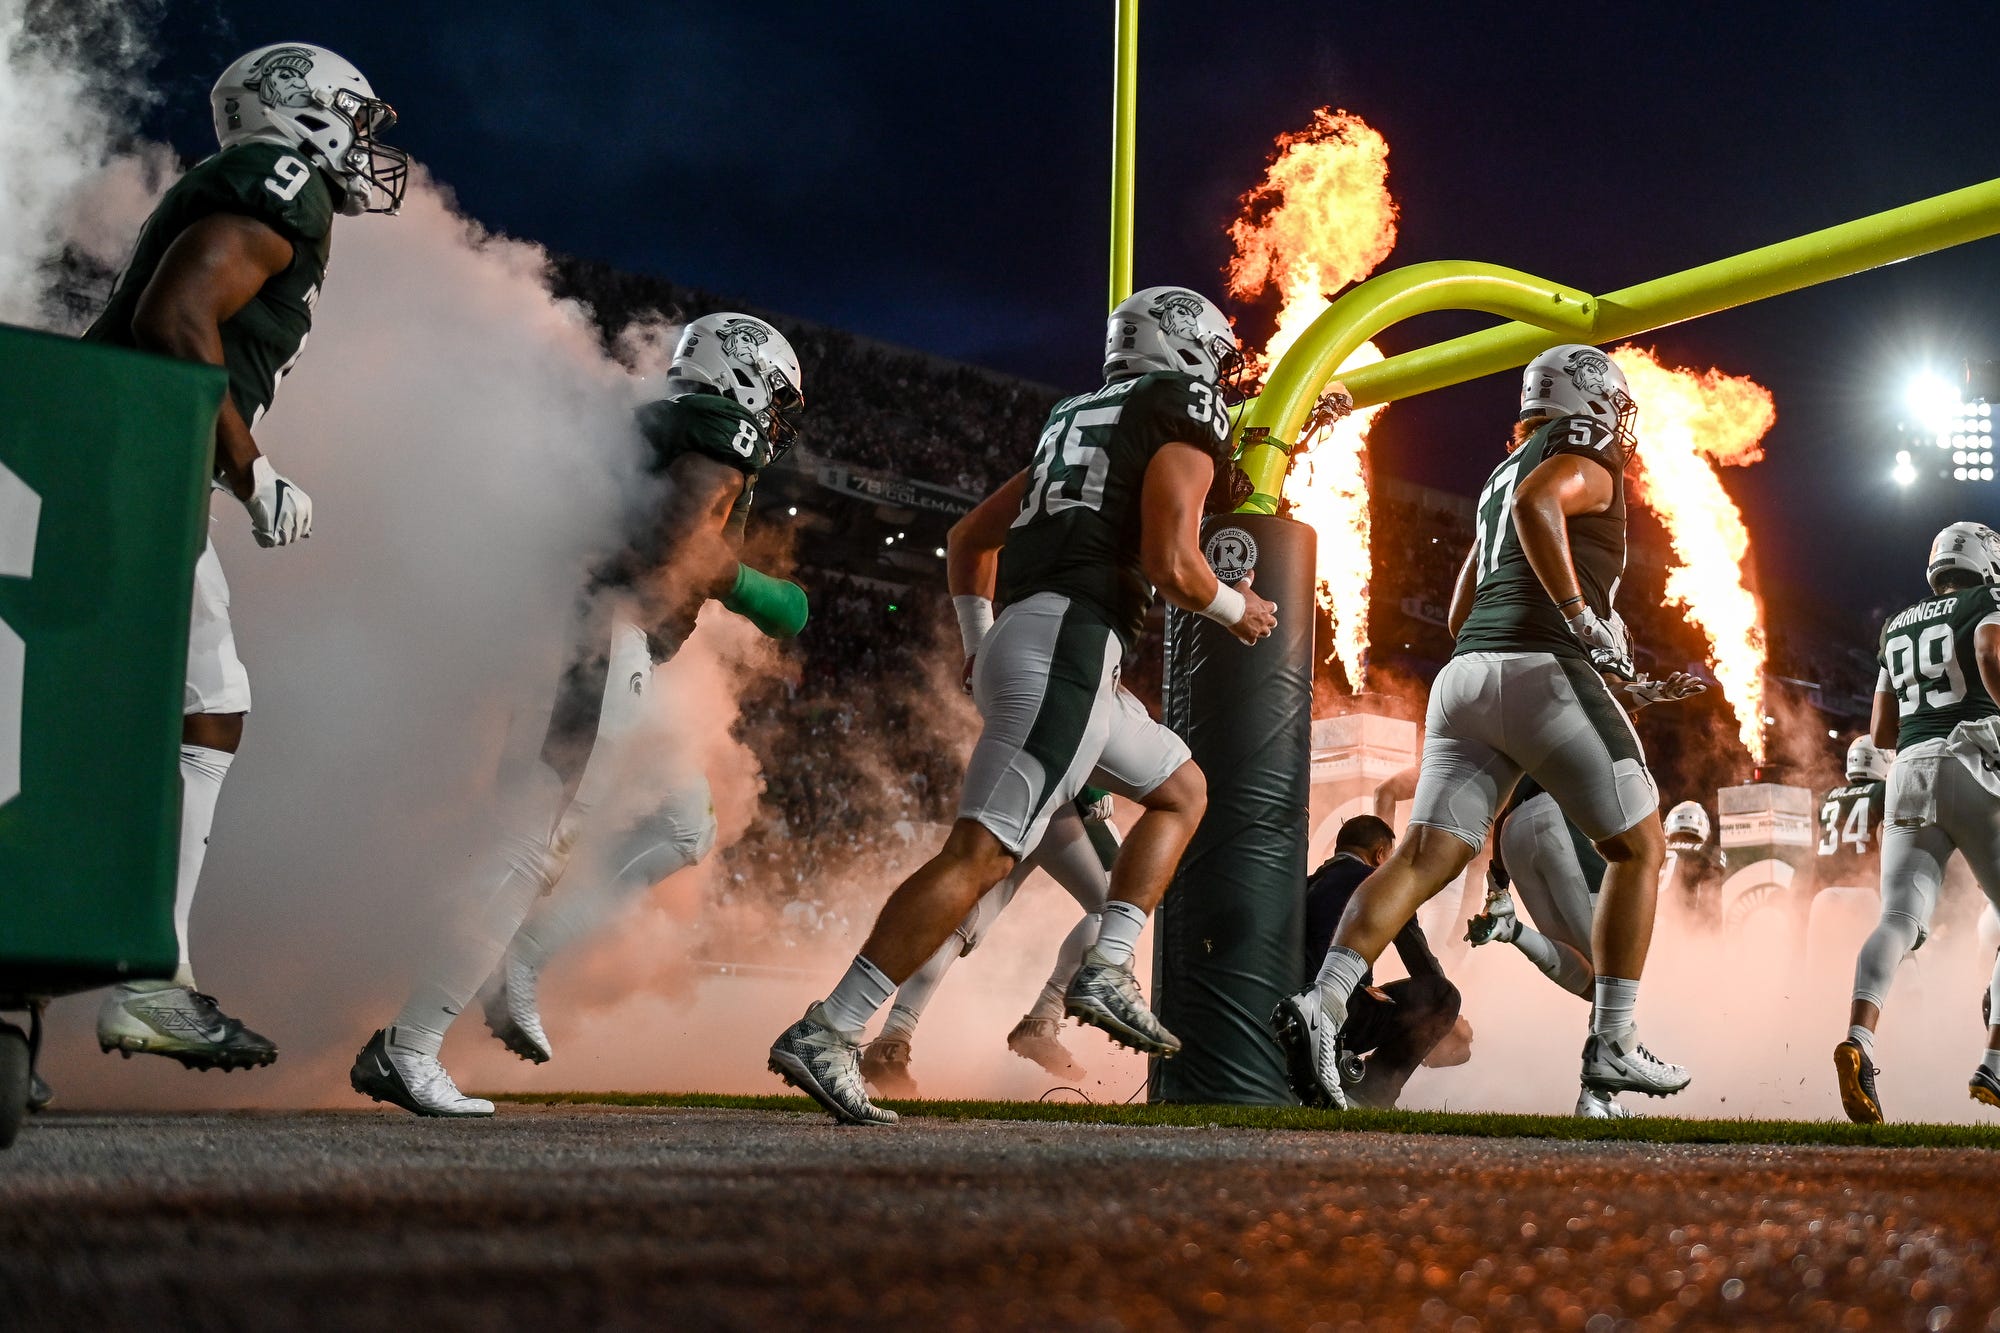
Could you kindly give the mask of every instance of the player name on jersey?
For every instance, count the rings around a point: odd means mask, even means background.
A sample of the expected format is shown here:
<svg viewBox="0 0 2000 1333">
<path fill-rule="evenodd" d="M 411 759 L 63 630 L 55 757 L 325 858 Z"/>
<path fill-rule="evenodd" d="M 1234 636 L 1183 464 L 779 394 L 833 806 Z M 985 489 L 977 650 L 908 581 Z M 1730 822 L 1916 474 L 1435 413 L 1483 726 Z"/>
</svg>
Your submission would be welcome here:
<svg viewBox="0 0 2000 1333">
<path fill-rule="evenodd" d="M 1878 659 L 1883 679 L 1878 688 L 1894 693 L 1898 703 L 1898 748 L 1948 736 L 1959 723 L 1979 720 L 2000 712 L 1986 690 L 1978 669 L 1974 639 L 1981 624 L 2000 621 L 2000 587 L 1983 584 L 1924 600 L 1887 619 L 1881 632 Z"/>
</svg>

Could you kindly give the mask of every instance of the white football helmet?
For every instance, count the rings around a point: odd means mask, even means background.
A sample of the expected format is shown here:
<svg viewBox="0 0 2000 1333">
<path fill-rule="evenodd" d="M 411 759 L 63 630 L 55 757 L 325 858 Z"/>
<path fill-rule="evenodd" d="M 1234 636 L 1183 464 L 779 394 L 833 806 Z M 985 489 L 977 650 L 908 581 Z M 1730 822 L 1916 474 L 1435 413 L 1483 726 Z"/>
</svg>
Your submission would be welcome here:
<svg viewBox="0 0 2000 1333">
<path fill-rule="evenodd" d="M 1542 352 L 1527 365 L 1523 374 L 1519 420 L 1526 421 L 1555 416 L 1582 415 L 1596 420 L 1613 431 L 1614 444 L 1622 451 L 1629 451 L 1636 442 L 1633 432 L 1637 409 L 1622 371 L 1605 353 L 1593 346 L 1567 343 Z"/>
<path fill-rule="evenodd" d="M 1692 800 L 1679 803 L 1670 810 L 1664 822 L 1664 830 L 1668 845 L 1677 849 L 1690 850 L 1706 846 L 1711 832 L 1710 820 L 1704 808 Z"/>
<path fill-rule="evenodd" d="M 1132 294 L 1111 311 L 1107 327 L 1104 372 L 1107 382 L 1157 371 L 1179 371 L 1222 389 L 1234 389 L 1245 364 L 1237 336 L 1223 312 L 1208 299 L 1187 288 L 1158 285 Z"/>
<path fill-rule="evenodd" d="M 258 138 L 291 144 L 333 176 L 340 186 L 337 208 L 346 215 L 398 212 L 407 183 L 409 157 L 405 151 L 378 143 L 375 136 L 396 124 L 394 109 L 376 97 L 367 79 L 347 59 L 314 44 L 293 42 L 262 47 L 239 58 L 223 74 L 210 93 L 217 139 L 224 149 Z"/>
<path fill-rule="evenodd" d="M 739 313 L 719 312 L 693 320 L 683 330 L 665 378 L 667 397 L 703 390 L 729 398 L 758 417 L 772 443 L 774 459 L 796 440 L 796 426 L 790 415 L 803 408 L 799 358 L 787 339 L 767 321 Z"/>
<path fill-rule="evenodd" d="M 1881 750 L 1866 733 L 1856 738 L 1848 747 L 1845 763 L 1845 776 L 1850 782 L 1883 780 L 1889 775 L 1890 755 Z"/>
<path fill-rule="evenodd" d="M 1971 521 L 1961 521 L 1950 524 L 1939 532 L 1932 543 L 1927 570 L 1927 580 L 1933 591 L 1941 591 L 1937 581 L 1946 570 L 1960 570 L 1972 573 L 1982 582 L 2000 581 L 2000 535 L 1985 524 Z"/>
</svg>

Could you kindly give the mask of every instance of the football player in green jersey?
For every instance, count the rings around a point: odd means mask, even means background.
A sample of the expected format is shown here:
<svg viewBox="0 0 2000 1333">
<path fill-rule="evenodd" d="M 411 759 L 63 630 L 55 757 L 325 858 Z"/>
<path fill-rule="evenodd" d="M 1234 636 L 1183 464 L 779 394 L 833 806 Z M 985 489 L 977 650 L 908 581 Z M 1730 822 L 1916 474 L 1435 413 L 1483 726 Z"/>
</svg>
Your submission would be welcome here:
<svg viewBox="0 0 2000 1333">
<path fill-rule="evenodd" d="M 1884 1119 L 1876 1089 L 1873 1044 L 1885 998 L 1899 963 L 1926 939 L 1950 855 L 1959 851 L 1990 902 L 2000 907 L 2000 704 L 2000 535 L 1982 523 L 1959 522 L 1942 529 L 1932 544 L 1926 577 L 1934 595 L 1887 619 L 1880 636 L 1870 736 L 1877 747 L 1897 751 L 1887 779 L 1882 840 L 1881 917 L 1857 959 L 1848 1037 L 1835 1046 L 1834 1057 L 1842 1105 L 1852 1120 L 1869 1124 Z M 1983 1058 L 1968 1084 L 1972 1098 L 2000 1108 L 2000 1027 L 1992 1027 Z M 2000 1010 L 2000 965 L 1996 965 L 1988 1002 Z"/>
<path fill-rule="evenodd" d="M 889 1124 L 896 1115 L 870 1102 L 858 1068 L 859 1037 L 896 988 L 930 958 L 968 912 L 1040 839 L 1053 813 L 1091 784 L 1138 802 L 1144 809 L 1118 854 L 1097 938 L 1067 989 L 1065 1012 L 1148 1054 L 1171 1056 L 1180 1045 L 1148 1009 L 1131 970 L 1134 946 L 1205 809 L 1206 786 L 1184 743 L 1117 686 L 1120 660 L 1136 639 L 1156 589 L 1173 604 L 1217 620 L 1248 646 L 1275 628 L 1275 608 L 1241 583 L 1233 588 L 1217 580 L 1199 550 L 1199 525 L 1220 464 L 1229 461 L 1229 424 L 1222 389 L 1242 360 L 1233 331 L 1213 303 L 1185 288 L 1155 287 L 1122 301 L 1108 320 L 1104 386 L 1061 402 L 1053 410 L 1029 463 L 974 511 L 1005 530 L 1002 539 L 975 542 L 981 556 L 950 570 L 952 594 L 988 603 L 968 621 L 973 693 L 984 726 L 967 766 L 958 818 L 940 852 L 895 890 L 845 977 L 771 1046 L 770 1068 L 846 1123 Z M 1003 609 L 986 629 L 995 599 Z"/>
<path fill-rule="evenodd" d="M 1839 886 L 1874 886 L 1880 883 L 1880 833 L 1884 814 L 1887 778 L 1894 752 L 1884 752 L 1869 735 L 1861 735 L 1849 745 L 1845 760 L 1845 784 L 1829 791 L 1819 806 L 1821 835 L 1816 847 L 1816 888 Z"/>
<path fill-rule="evenodd" d="M 1352 898 L 1315 984 L 1281 1002 L 1272 1018 L 1298 1096 L 1310 1103 L 1342 1107 L 1339 1037 L 1349 995 L 1407 918 L 1459 874 L 1486 842 L 1494 816 L 1521 775 L 1531 774 L 1593 842 L 1608 864 L 1592 929 L 1595 997 L 1583 1058 L 1583 1083 L 1602 1095 L 1630 1089 L 1662 1096 L 1682 1089 L 1687 1071 L 1653 1057 L 1636 1039 L 1634 1016 L 1638 983 L 1650 941 L 1664 848 L 1655 787 L 1628 716 L 1601 676 L 1635 677 L 1624 627 L 1613 607 L 1627 552 L 1623 475 L 1635 446 L 1631 428 L 1636 409 L 1621 371 L 1598 348 L 1566 344 L 1535 357 L 1524 373 L 1519 418 L 1508 453 L 1479 494 L 1474 545 L 1459 573 L 1448 618 L 1457 646 L 1431 687 L 1422 762 L 1408 835 Z"/>
<path fill-rule="evenodd" d="M 688 755 L 645 753 L 643 801 L 620 789 L 631 782 L 635 742 L 649 717 L 652 668 L 678 652 L 705 601 L 718 600 L 776 638 L 796 635 L 807 617 L 803 590 L 742 565 L 736 554 L 757 477 L 794 439 L 793 415 L 803 404 L 798 357 L 783 335 L 763 319 L 722 312 L 694 320 L 682 332 L 666 380 L 667 397 L 640 409 L 637 423 L 649 447 L 660 498 L 621 550 L 593 575 L 582 597 L 570 652 L 538 758 L 511 793 L 521 804 L 506 817 L 516 832 L 496 849 L 493 887 L 468 924 L 439 954 L 389 1028 L 375 1032 L 351 1066 L 350 1083 L 357 1092 L 425 1116 L 490 1116 L 491 1102 L 462 1095 L 438 1058 L 445 1033 L 477 993 L 489 1028 L 512 1052 L 536 1064 L 552 1058 L 536 1000 L 538 974 L 553 954 L 599 928 L 659 880 L 705 857 L 717 832 L 706 775 Z"/>
<path fill-rule="evenodd" d="M 210 93 L 220 151 L 198 164 L 168 190 L 146 223 L 105 309 L 84 338 L 223 367 L 229 378 L 215 433 L 216 484 L 243 503 L 260 546 L 283 546 L 312 534 L 312 501 L 262 454 L 252 433 L 303 349 L 327 266 L 333 215 L 398 211 L 407 177 L 407 157 L 376 139 L 396 118 L 353 64 L 316 45 L 287 43 L 252 51 L 227 68 Z M 226 581 L 211 542 L 196 565 L 180 766 L 184 788 L 175 916 L 181 958 L 171 982 L 143 981 L 113 987 L 97 1018 L 102 1049 L 162 1054 L 194 1069 L 262 1066 L 276 1059 L 275 1045 L 222 1012 L 197 986 L 190 960 L 188 920 L 221 787 L 241 740 L 250 701 L 248 677 L 234 645 Z"/>
</svg>

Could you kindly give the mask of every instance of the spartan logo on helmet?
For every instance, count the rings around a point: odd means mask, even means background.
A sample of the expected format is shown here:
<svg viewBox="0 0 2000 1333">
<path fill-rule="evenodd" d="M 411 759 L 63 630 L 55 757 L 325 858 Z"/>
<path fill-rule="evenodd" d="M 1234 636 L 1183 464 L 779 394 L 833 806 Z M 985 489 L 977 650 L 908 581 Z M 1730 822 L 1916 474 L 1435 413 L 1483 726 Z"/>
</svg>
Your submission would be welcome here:
<svg viewBox="0 0 2000 1333">
<path fill-rule="evenodd" d="M 1614 388 L 1607 380 L 1612 365 L 1606 356 L 1596 349 L 1583 349 L 1572 354 L 1564 368 L 1572 380 L 1584 393 L 1596 396 L 1609 396 Z"/>
<path fill-rule="evenodd" d="M 315 53 L 308 48 L 297 46 L 281 46 L 269 51 L 246 71 L 243 78 L 244 86 L 256 92 L 265 106 L 301 109 L 315 104 L 309 80 L 315 62 Z"/>
<path fill-rule="evenodd" d="M 1198 343 L 1202 340 L 1199 323 L 1203 310 L 1203 299 L 1191 292 L 1176 290 L 1163 295 L 1148 312 L 1157 320 L 1168 335 Z"/>
<path fill-rule="evenodd" d="M 756 368 L 756 350 L 769 341 L 769 334 L 763 328 L 748 320 L 729 320 L 716 331 L 724 353 L 728 358 L 745 366 Z"/>
</svg>

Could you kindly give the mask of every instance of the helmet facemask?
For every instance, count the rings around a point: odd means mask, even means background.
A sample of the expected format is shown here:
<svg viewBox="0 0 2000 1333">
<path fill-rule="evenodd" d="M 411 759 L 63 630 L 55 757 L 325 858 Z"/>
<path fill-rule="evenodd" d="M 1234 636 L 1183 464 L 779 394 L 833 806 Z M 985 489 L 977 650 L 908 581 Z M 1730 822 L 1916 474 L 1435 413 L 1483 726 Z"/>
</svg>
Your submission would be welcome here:
<svg viewBox="0 0 2000 1333">
<path fill-rule="evenodd" d="M 405 150 L 381 143 L 375 136 L 395 126 L 397 118 L 392 106 L 379 99 L 366 97 L 342 88 L 334 93 L 330 110 L 344 118 L 353 129 L 353 143 L 334 170 L 344 188 L 342 211 L 351 215 L 370 212 L 393 215 L 399 211 L 408 182 L 409 157 Z"/>
<path fill-rule="evenodd" d="M 798 437 L 798 428 L 793 416 L 803 410 L 804 401 L 802 392 L 778 366 L 767 364 L 763 368 L 769 396 L 768 406 L 760 415 L 771 444 L 771 458 L 773 462 L 794 445 Z"/>
</svg>

